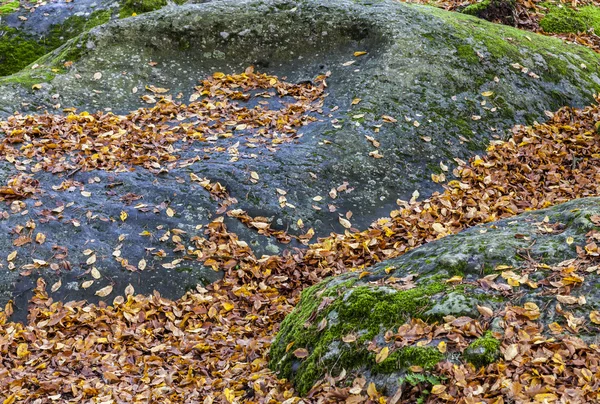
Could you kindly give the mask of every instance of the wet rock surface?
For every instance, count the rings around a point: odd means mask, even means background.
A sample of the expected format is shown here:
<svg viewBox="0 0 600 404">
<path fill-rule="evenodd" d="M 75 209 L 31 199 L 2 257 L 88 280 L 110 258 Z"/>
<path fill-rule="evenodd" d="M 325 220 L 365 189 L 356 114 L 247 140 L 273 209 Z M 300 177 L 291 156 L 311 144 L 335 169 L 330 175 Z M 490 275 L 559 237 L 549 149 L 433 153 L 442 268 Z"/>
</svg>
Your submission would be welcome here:
<svg viewBox="0 0 600 404">
<path fill-rule="evenodd" d="M 419 247 L 397 258 L 388 260 L 365 270 L 330 278 L 304 291 L 300 302 L 283 323 L 271 350 L 271 366 L 280 376 L 294 381 L 299 391 L 306 393 L 325 370 L 334 375 L 343 369 L 347 371 L 358 370 L 389 394 L 394 394 L 414 364 L 430 371 L 442 360 L 459 361 L 461 356 L 443 355 L 437 347 L 441 339 L 418 344 L 400 345 L 392 363 L 376 361 L 373 347 L 385 346 L 384 336 L 397 331 L 415 319 L 431 324 L 451 316 L 458 318 L 482 318 L 481 306 L 495 312 L 509 306 L 536 307 L 534 318 L 545 326 L 563 324 L 563 316 L 567 310 L 576 318 L 588 318 L 593 310 L 598 310 L 597 267 L 590 264 L 588 269 L 573 263 L 581 254 L 591 234 L 597 234 L 600 217 L 600 198 L 586 198 L 472 228 Z M 499 341 L 486 334 L 462 352 L 462 360 L 482 366 L 498 359 Z M 572 276 L 580 282 L 568 306 L 561 309 L 551 288 L 559 286 L 561 277 Z M 592 343 L 596 338 L 595 331 L 580 329 L 579 337 Z M 503 331 L 493 321 L 489 331 Z M 577 304 L 577 296 L 585 296 L 584 304 Z"/>
<path fill-rule="evenodd" d="M 96 290 L 109 284 L 120 290 L 131 282 L 141 294 L 155 290 L 174 298 L 199 282 L 213 282 L 219 275 L 194 260 L 184 259 L 169 270 L 149 262 L 144 271 L 129 271 L 112 257 L 117 246 L 132 265 L 165 245 L 158 239 L 166 229 L 181 229 L 190 238 L 217 216 L 218 205 L 202 187 L 177 180 L 194 174 L 222 184 L 239 203 L 235 207 L 270 219 L 273 227 L 297 236 L 312 227 L 318 237 L 345 230 L 340 218 L 349 218 L 353 228 L 362 228 L 394 208 L 397 198 L 409 199 L 415 190 L 425 196 L 440 188 L 429 179 L 439 173 L 440 162 L 452 169 L 455 157 L 465 158 L 480 150 L 515 124 L 545 119 L 544 112 L 565 105 L 587 105 L 600 85 L 597 55 L 583 48 L 461 15 L 388 1 L 369 3 L 338 0 L 324 4 L 314 1 L 247 1 L 223 1 L 163 8 L 159 11 L 104 24 L 68 42 L 19 73 L 0 80 L 0 112 L 5 117 L 16 111 L 62 113 L 62 108 L 111 111 L 119 115 L 149 105 L 139 96 L 152 94 L 143 90 L 150 85 L 168 89 L 176 101 L 187 103 L 198 81 L 216 72 L 239 73 L 252 64 L 259 71 L 287 78 L 289 82 L 313 81 L 319 75 L 330 73 L 322 112 L 313 114 L 319 120 L 300 129 L 297 141 L 281 145 L 276 152 L 261 149 L 254 157 L 232 161 L 225 155 L 200 152 L 203 147 L 231 147 L 238 139 L 217 139 L 180 151 L 180 160 L 204 156 L 187 167 L 170 169 L 157 175 L 139 167 L 130 172 L 33 173 L 43 190 L 43 206 L 36 207 L 34 198 L 3 222 L 2 251 L 13 252 L 17 226 L 47 235 L 49 242 L 19 251 L 12 270 L 3 262 L 4 301 L 17 296 L 16 315 L 22 315 L 34 279 L 42 273 L 53 284 L 60 278 L 63 286 L 52 295 L 57 299 L 85 298 L 97 302 Z M 230 217 L 224 221 L 257 255 L 274 254 L 291 246 L 253 232 Z M 53 246 L 68 248 L 70 267 L 51 271 L 46 268 L 22 269 L 34 257 L 43 261 L 65 252 Z M 81 289 L 81 281 L 90 279 L 87 250 L 95 251 L 101 276 L 89 289 Z M 83 198 L 78 189 L 59 193 L 52 189 L 67 179 L 86 184 L 94 198 Z M 142 214 L 120 198 L 129 193 L 139 194 L 151 210 Z M 2 167 L 6 180 L 17 172 L 11 163 Z M 289 206 L 281 207 L 277 189 L 285 190 Z M 44 208 L 58 218 L 40 223 Z M 164 213 L 169 205 L 177 212 L 172 218 Z M 36 231 L 26 226 L 30 217 L 36 224 Z M 260 180 L 251 182 L 251 172 L 256 172 Z M 123 211 L 129 215 L 126 221 L 119 219 Z M 152 230 L 154 237 L 141 235 Z M 297 228 L 301 218 L 305 229 Z"/>
</svg>

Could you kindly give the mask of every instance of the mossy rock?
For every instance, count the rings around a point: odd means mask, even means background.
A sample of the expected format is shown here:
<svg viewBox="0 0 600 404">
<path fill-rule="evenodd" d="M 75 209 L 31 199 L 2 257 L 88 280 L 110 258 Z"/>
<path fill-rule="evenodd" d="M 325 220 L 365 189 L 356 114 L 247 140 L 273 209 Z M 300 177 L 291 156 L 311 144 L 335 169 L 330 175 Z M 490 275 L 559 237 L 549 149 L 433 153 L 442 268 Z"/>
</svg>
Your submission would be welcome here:
<svg viewBox="0 0 600 404">
<path fill-rule="evenodd" d="M 472 342 L 463 353 L 463 358 L 468 362 L 478 367 L 486 366 L 496 361 L 500 356 L 500 348 L 501 342 L 493 336 L 491 332 L 487 331 L 485 335 Z"/>
<path fill-rule="evenodd" d="M 463 9 L 461 13 L 472 15 L 492 22 L 496 22 L 508 25 L 514 26 L 516 19 L 516 0 L 484 0 L 479 2 L 471 4 Z"/>
<path fill-rule="evenodd" d="M 140 99 L 147 84 L 168 89 L 177 99 L 187 103 L 198 81 L 216 72 L 241 73 L 251 64 L 257 70 L 300 82 L 331 72 L 321 119 L 300 129 L 303 136 L 273 152 L 260 151 L 257 159 L 232 161 L 226 154 L 212 153 L 209 160 L 196 161 L 197 147 L 184 148 L 178 153 L 182 159 L 196 159 L 192 169 L 222 183 L 238 202 L 236 206 L 254 216 L 273 217 L 273 227 L 298 235 L 313 227 L 317 237 L 327 235 L 332 231 L 343 231 L 338 212 L 353 211 L 352 224 L 360 229 L 396 208 L 396 198 L 409 199 L 416 188 L 424 196 L 441 188 L 430 180 L 442 161 L 451 168 L 455 157 L 465 159 L 487 146 L 490 139 L 519 123 L 545 119 L 544 111 L 555 110 L 566 104 L 581 106 L 589 104 L 600 89 L 599 55 L 586 48 L 496 24 L 475 17 L 388 0 L 373 2 L 345 0 L 232 0 L 161 8 L 135 17 L 112 20 L 75 37 L 17 73 L 0 79 L 0 114 L 8 115 L 19 109 L 32 112 L 73 107 L 83 110 L 110 110 L 119 115 L 149 105 Z M 157 177 L 141 174 L 142 170 L 118 174 L 121 192 L 145 190 L 144 199 L 180 204 L 182 216 L 176 225 L 192 229 L 219 206 L 177 179 L 188 178 L 191 167 L 176 167 L 161 175 L 160 187 L 152 183 Z M 376 292 L 382 306 L 397 307 L 411 295 L 412 311 L 399 313 L 394 322 L 413 316 L 437 318 L 449 310 L 467 310 L 472 301 L 458 296 L 450 297 L 439 290 L 444 284 L 431 279 L 405 295 L 391 295 L 386 288 Z M 82 240 L 91 239 L 110 245 L 116 234 L 82 225 L 77 235 L 57 223 L 53 229 L 40 225 L 39 232 L 61 234 L 63 245 L 76 246 Z M 258 256 L 287 248 L 231 219 L 226 225 L 253 248 Z M 129 250 L 124 252 L 133 262 L 142 258 L 137 248 L 143 244 L 143 216 L 127 219 Z M 39 172 L 35 173 L 48 200 L 63 200 L 65 193 L 51 189 L 60 178 Z M 12 248 L 11 230 L 23 219 L 17 215 L 1 222 L 0 247 L 8 251 Z M 121 265 L 115 261 L 102 268 L 119 289 L 127 286 Z M 175 298 L 182 288 L 174 281 L 163 286 L 155 277 L 152 281 L 164 296 Z M 98 192 L 93 202 L 102 211 L 118 206 L 107 192 Z M 326 197 L 318 203 L 312 198 L 325 195 L 346 181 L 350 192 L 339 192 L 335 202 Z M 374 148 L 364 135 L 377 137 L 383 159 L 369 157 Z M 52 257 L 52 242 L 35 247 L 40 257 Z M 289 206 L 281 207 L 276 189 L 286 189 Z M 248 163 L 261 179 L 257 184 L 248 181 Z M 459 274 L 467 269 L 448 260 L 446 266 Z M 230 148 L 232 139 L 217 139 L 215 147 Z M 82 196 L 74 196 L 73 202 L 93 210 Z M 87 184 L 87 173 L 77 172 L 72 178 Z M 21 293 L 15 306 L 25 308 L 27 295 Z M 76 297 L 96 299 L 91 288 Z M 397 118 L 396 124 L 382 122 L 383 114 Z M 0 269 L 0 279 L 9 279 L 8 269 Z M 337 212 L 330 213 L 327 203 L 336 204 Z M 296 225 L 301 218 L 305 225 L 304 231 Z M 62 287 L 52 298 L 61 299 Z M 367 53 L 361 56 L 353 56 L 358 49 Z M 351 105 L 354 98 L 361 98 L 359 105 Z M 361 298 L 374 303 L 373 295 Z M 100 177 L 107 173 L 91 173 Z"/>
<path fill-rule="evenodd" d="M 600 33 L 600 8 L 596 6 L 592 5 L 582 7 L 576 10 L 565 5 L 558 6 L 552 5 L 548 5 L 549 12 L 540 20 L 540 26 L 545 32 L 552 33 L 571 33 L 586 32 L 593 28 L 595 33 Z"/>
<path fill-rule="evenodd" d="M 124 18 L 156 10 L 167 5 L 167 0 L 118 0 L 117 2 L 108 0 L 81 0 L 67 7 L 58 6 L 52 2 L 38 6 L 35 13 L 30 13 L 27 8 L 21 7 L 19 1 L 4 2 L 0 4 L 0 71 L 0 77 L 9 75 L 17 72 L 46 54 L 62 45 L 73 38 L 113 19 Z M 174 4 L 182 4 L 186 0 L 175 0 Z"/>
<path fill-rule="evenodd" d="M 585 48 L 464 15 L 424 6 L 407 5 L 389 0 L 367 5 L 351 0 L 337 0 L 325 3 L 312 0 L 244 0 L 167 7 L 137 17 L 111 21 L 73 40 L 35 63 L 43 67 L 0 80 L 0 109 L 10 113 L 22 102 L 49 109 L 56 103 L 51 95 L 60 94 L 61 105 L 94 110 L 110 108 L 120 113 L 147 105 L 131 90 L 151 84 L 169 89 L 174 94 L 182 93 L 185 101 L 199 79 L 218 71 L 239 72 L 249 66 L 296 81 L 308 80 L 330 71 L 327 88 L 332 89 L 324 108 L 342 107 L 334 114 L 340 125 L 314 124 L 303 130 L 302 147 L 287 150 L 255 167 L 261 178 L 270 178 L 261 191 L 236 179 L 243 164 L 226 164 L 231 173 L 212 168 L 217 178 L 228 178 L 230 191 L 237 195 L 246 209 L 280 221 L 281 228 L 289 227 L 292 233 L 301 233 L 295 223 L 300 218 L 320 236 L 343 229 L 336 216 L 315 209 L 305 202 L 348 180 L 355 191 L 340 195 L 336 200 L 338 211 L 361 210 L 352 223 L 360 228 L 393 209 L 397 198 L 408 198 L 416 188 L 424 196 L 440 188 L 429 180 L 441 161 L 451 165 L 454 157 L 465 158 L 486 147 L 490 138 L 518 123 L 546 120 L 544 111 L 555 110 L 566 104 L 583 106 L 593 101 L 593 94 L 600 90 L 599 55 Z M 385 150 L 381 159 L 369 157 L 372 147 L 364 138 L 385 114 L 398 118 L 396 125 L 383 124 L 376 136 Z M 281 208 L 275 193 L 279 183 L 294 191 L 287 198 L 296 209 Z M 37 92 L 16 84 L 30 85 L 47 81 Z M 319 167 L 319 181 L 310 181 L 312 167 Z M 75 62 L 66 72 L 62 65 L 72 55 Z M 358 48 L 369 52 L 360 58 L 352 55 Z M 353 98 L 362 98 L 360 105 L 350 105 Z M 94 80 L 94 73 L 102 71 L 102 79 Z M 493 97 L 482 97 L 482 93 L 492 91 Z M 432 136 L 431 142 L 423 142 L 423 136 Z M 530 70 L 517 69 L 511 65 L 518 64 Z"/>
<path fill-rule="evenodd" d="M 495 289 L 484 290 L 477 286 L 477 280 L 490 273 L 501 273 L 493 268 L 510 268 L 517 273 L 527 266 L 522 257 L 525 253 L 539 262 L 551 265 L 577 257 L 576 245 L 586 245 L 586 234 L 597 226 L 588 219 L 600 213 L 600 197 L 576 200 L 544 210 L 522 214 L 513 218 L 474 227 L 456 235 L 451 235 L 420 247 L 402 256 L 368 268 L 369 275 L 349 273 L 326 280 L 304 291 L 296 308 L 283 322 L 270 351 L 270 364 L 280 377 L 292 380 L 301 394 L 307 393 L 315 381 L 327 374 L 337 375 L 343 369 L 364 374 L 386 392 L 398 389 L 398 378 L 406 375 L 411 365 L 435 373 L 435 364 L 445 360 L 457 361 L 457 357 L 448 357 L 437 349 L 438 341 L 434 340 L 425 346 L 410 345 L 390 353 L 387 359 L 377 364 L 367 347 L 374 343 L 381 348 L 386 345 L 384 336 L 387 331 L 395 331 L 409 320 L 416 318 L 431 323 L 446 316 L 479 318 L 477 304 L 500 311 L 510 300 Z M 493 325 L 489 331 L 473 341 L 458 360 L 479 367 L 495 362 L 499 358 L 500 344 Z M 561 320 L 561 315 L 553 309 L 554 296 L 543 293 L 543 288 L 522 287 L 510 299 L 511 305 L 521 305 L 527 302 L 537 302 L 539 307 L 548 307 L 539 320 L 546 324 Z M 591 274 L 577 292 L 588 297 L 589 304 L 575 309 L 578 315 L 587 317 L 590 311 L 598 309 L 600 293 L 596 285 L 600 280 L 599 276 Z M 398 280 L 413 276 L 415 287 L 406 291 L 396 287 Z M 556 224 L 561 230 L 556 233 L 540 233 L 539 227 L 541 223 Z M 445 281 L 459 274 L 467 284 L 454 285 Z M 309 354 L 299 359 L 292 353 L 298 349 L 306 349 Z M 543 269 L 531 274 L 531 279 L 546 277 Z M 565 240 L 572 237 L 575 242 L 571 244 Z M 505 282 L 499 276 L 495 282 Z M 596 338 L 582 334 L 582 338 Z M 391 374 L 399 377 L 381 377 Z"/>
</svg>

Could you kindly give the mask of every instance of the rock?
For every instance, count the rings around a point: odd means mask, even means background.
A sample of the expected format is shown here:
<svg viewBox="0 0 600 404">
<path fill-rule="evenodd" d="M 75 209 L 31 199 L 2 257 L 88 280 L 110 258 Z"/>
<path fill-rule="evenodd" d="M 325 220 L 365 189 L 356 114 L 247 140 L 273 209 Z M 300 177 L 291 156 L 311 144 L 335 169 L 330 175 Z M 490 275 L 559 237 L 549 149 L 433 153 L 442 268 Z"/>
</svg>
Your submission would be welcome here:
<svg viewBox="0 0 600 404">
<path fill-rule="evenodd" d="M 0 114 L 5 117 L 19 109 L 31 112 L 47 109 L 59 113 L 66 107 L 120 114 L 150 105 L 139 98 L 147 95 L 146 85 L 165 88 L 186 102 L 198 81 L 216 72 L 239 73 L 252 64 L 257 70 L 284 77 L 291 82 L 306 82 L 329 72 L 327 93 L 318 121 L 303 127 L 296 142 L 282 145 L 276 153 L 261 148 L 255 157 L 233 161 L 225 154 L 211 154 L 187 167 L 177 167 L 157 175 L 140 168 L 129 172 L 76 172 L 58 175 L 42 172 L 32 173 L 43 189 L 45 201 L 54 207 L 71 203 L 60 220 L 38 224 L 37 231 L 56 236 L 55 243 L 69 248 L 70 272 L 34 271 L 31 276 L 46 275 L 50 284 L 62 277 L 65 285 L 88 272 L 84 252 L 93 241 L 101 266 L 120 291 L 131 281 L 139 292 L 158 290 L 167 297 L 176 298 L 199 281 L 211 282 L 219 275 L 196 260 L 180 263 L 180 267 L 166 272 L 159 266 L 130 274 L 111 258 L 120 236 L 127 235 L 122 244 L 123 256 L 136 265 L 150 251 L 162 248 L 160 243 L 141 235 L 149 228 L 179 228 L 191 236 L 216 217 L 218 205 L 203 189 L 178 182 L 193 173 L 222 184 L 239 203 L 235 206 L 254 216 L 269 218 L 275 228 L 299 236 L 312 227 L 317 237 L 351 228 L 363 228 L 395 207 L 397 198 L 410 199 L 416 189 L 424 196 L 442 187 L 430 180 L 432 174 L 441 174 L 440 163 L 452 170 L 455 157 L 465 159 L 515 124 L 545 119 L 544 112 L 564 105 L 581 106 L 591 103 L 600 85 L 598 55 L 583 47 L 429 7 L 403 4 L 390 0 L 372 3 L 343 0 L 321 2 L 314 0 L 247 0 L 223 1 L 163 8 L 137 17 L 114 20 L 79 35 L 16 74 L 0 79 Z M 33 281 L 16 275 L 33 251 L 26 250 L 16 257 L 17 272 L 2 268 L 3 301 L 18 295 L 16 314 L 23 313 Z M 232 218 L 226 218 L 225 224 L 260 257 L 290 247 L 254 232 Z M 125 192 L 138 194 L 150 205 L 170 204 L 178 213 L 173 217 L 149 212 L 142 214 L 120 201 Z M 16 235 L 9 233 L 23 221 L 16 214 L 1 222 L 0 248 L 9 253 Z M 78 181 L 90 188 L 94 199 L 52 189 L 67 179 Z M 88 298 L 96 302 L 95 287 L 67 293 L 64 287 L 52 295 L 54 299 Z M 96 212 L 98 223 L 74 227 L 71 221 L 88 211 Z M 55 255 L 50 242 L 35 248 L 35 258 L 46 259 Z M 211 143 L 199 142 L 198 147 L 230 147 L 237 139 L 222 138 Z M 180 159 L 196 158 L 199 152 L 192 147 L 179 152 Z M 5 180 L 17 172 L 11 164 L 2 164 Z M 285 191 L 288 205 L 281 209 L 278 188 Z M 104 187 L 107 183 L 121 183 L 115 191 Z M 121 211 L 130 213 L 125 223 L 118 219 Z M 41 211 L 30 202 L 26 207 L 37 215 Z M 247 180 L 252 171 L 261 180 L 254 182 Z M 95 283 L 105 286 L 108 277 Z"/>
<path fill-rule="evenodd" d="M 399 386 L 397 377 L 406 376 L 409 367 L 417 365 L 429 371 L 441 360 L 457 361 L 456 353 L 446 356 L 438 347 L 440 340 L 434 339 L 424 346 L 409 345 L 388 354 L 394 359 L 376 363 L 374 354 L 368 350 L 368 345 L 385 346 L 384 335 L 416 319 L 432 324 L 446 316 L 480 318 L 481 306 L 497 312 L 509 305 L 521 306 L 531 301 L 544 310 L 536 314 L 544 325 L 562 321 L 562 313 L 556 309 L 557 297 L 542 285 L 545 278 L 550 278 L 552 265 L 568 268 L 573 259 L 578 257 L 577 246 L 585 246 L 591 230 L 599 230 L 600 197 L 576 200 L 544 210 L 522 214 L 513 218 L 478 226 L 419 247 L 399 257 L 368 268 L 369 274 L 349 273 L 326 280 L 303 291 L 300 302 L 291 314 L 286 317 L 271 348 L 271 366 L 281 377 L 292 380 L 302 395 L 327 371 L 334 375 L 344 369 L 348 372 L 357 371 L 376 382 L 379 390 L 393 394 Z M 495 338 L 503 329 L 493 322 L 489 331 L 471 343 L 457 360 L 484 367 L 498 358 L 500 342 Z M 567 307 L 576 317 L 589 318 L 590 312 L 600 307 L 597 284 L 600 279 L 593 269 L 585 273 L 584 282 L 573 291 L 573 296 L 586 296 L 587 303 L 583 305 L 572 304 Z M 494 282 L 507 286 L 505 294 L 494 288 L 485 288 L 478 281 L 491 274 L 499 275 Z M 524 285 L 514 289 L 506 283 L 511 276 L 518 277 L 525 274 L 535 287 Z M 579 337 L 592 341 L 596 339 L 595 331 L 580 331 Z M 306 349 L 308 354 L 300 360 L 291 353 L 297 349 Z M 462 277 L 459 285 L 456 277 Z"/>
<path fill-rule="evenodd" d="M 80 0 L 73 2 L 61 0 L 51 0 L 46 2 L 41 2 L 31 7 L 20 6 L 18 1 L 9 2 L 0 7 L 0 77 L 15 73 L 44 55 L 60 46 L 70 39 L 108 21 L 156 10 L 167 5 L 167 0 Z M 183 0 L 176 0 L 175 3 L 180 4 Z"/>
</svg>

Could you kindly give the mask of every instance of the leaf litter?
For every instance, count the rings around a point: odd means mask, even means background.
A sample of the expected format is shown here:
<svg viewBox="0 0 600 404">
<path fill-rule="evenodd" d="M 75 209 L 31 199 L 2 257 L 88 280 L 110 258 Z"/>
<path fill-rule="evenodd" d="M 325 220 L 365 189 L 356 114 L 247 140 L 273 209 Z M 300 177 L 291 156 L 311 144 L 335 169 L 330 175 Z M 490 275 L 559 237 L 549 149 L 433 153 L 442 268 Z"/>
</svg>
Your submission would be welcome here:
<svg viewBox="0 0 600 404">
<path fill-rule="evenodd" d="M 268 368 L 268 350 L 282 320 L 295 307 L 302 289 L 332 275 L 350 271 L 363 271 L 370 265 L 400 255 L 420 245 L 473 226 L 582 197 L 598 195 L 600 145 L 596 124 L 600 108 L 596 105 L 582 109 L 562 108 L 544 124 L 514 127 L 510 140 L 492 142 L 485 156 L 475 156 L 467 162 L 458 160 L 453 179 L 444 184 L 444 190 L 424 200 L 398 201 L 398 208 L 363 231 L 347 230 L 310 244 L 306 250 L 287 251 L 277 256 L 255 257 L 247 244 L 227 230 L 221 215 L 202 228 L 202 236 L 192 236 L 200 262 L 224 272 L 223 280 L 190 292 L 175 302 L 155 295 L 136 295 L 131 285 L 121 292 L 108 285 L 95 293 L 112 298 L 112 303 L 88 304 L 82 301 L 55 302 L 46 294 L 47 285 L 40 278 L 31 301 L 27 325 L 9 321 L 13 306 L 9 303 L 0 315 L 0 345 L 3 355 L 0 384 L 4 402 L 83 402 L 242 403 L 354 402 L 391 403 L 418 397 L 419 385 L 397 397 L 384 397 L 360 375 L 345 374 L 326 377 L 315 386 L 307 398 L 297 398 L 290 382 L 279 380 Z M 534 303 L 507 307 L 497 312 L 480 306 L 481 318 L 445 318 L 441 324 L 423 324 L 414 319 L 386 338 L 400 345 L 435 336 L 446 335 L 438 350 L 460 351 L 488 329 L 491 318 L 501 319 L 502 359 L 479 370 L 465 363 L 440 362 L 436 372 L 446 377 L 431 388 L 433 402 L 498 403 L 521 399 L 530 402 L 588 402 L 597 400 L 598 347 L 576 337 L 581 327 L 600 323 L 600 314 L 593 310 L 586 319 L 561 308 L 567 324 L 544 327 L 539 321 L 540 308 Z M 9 134 L 2 143 L 5 158 L 37 170 L 119 170 L 139 164 L 151 170 L 176 161 L 175 140 L 191 141 L 231 133 L 225 121 L 201 134 L 193 125 L 163 125 L 168 119 L 191 111 L 165 97 L 149 110 L 142 109 L 125 118 L 109 114 L 87 114 L 16 116 L 0 123 L 2 130 Z M 255 73 L 248 71 L 239 77 L 216 74 L 201 87 L 200 94 L 224 98 L 211 103 L 217 110 L 244 93 L 228 83 L 246 82 Z M 556 284 L 546 292 L 557 294 L 557 305 L 581 304 L 577 290 L 585 274 L 558 266 Z M 594 234 L 585 246 L 579 246 L 579 268 L 588 267 L 599 258 Z M 308 104 L 303 104 L 294 122 L 306 122 L 310 102 L 322 98 L 322 87 L 309 87 Z M 223 203 L 231 198 L 222 185 L 197 177 L 198 181 Z M 17 197 L 27 197 L 37 187 L 23 179 L 12 182 Z M 137 143 L 153 145 L 153 150 L 123 147 L 123 124 Z M 273 77 L 258 75 L 255 81 L 266 87 L 280 83 Z M 528 280 L 511 274 L 506 267 L 504 280 L 522 285 Z M 249 224 L 262 232 L 268 228 L 261 219 L 251 218 Z M 242 212 L 232 213 L 230 200 L 223 212 L 244 217 Z M 381 362 L 394 347 L 378 351 Z M 295 354 L 301 360 L 307 353 L 296 348 Z M 213 110 L 204 98 L 203 110 Z M 351 387 L 338 386 L 347 380 Z M 14 250 L 8 260 L 18 256 Z"/>
</svg>

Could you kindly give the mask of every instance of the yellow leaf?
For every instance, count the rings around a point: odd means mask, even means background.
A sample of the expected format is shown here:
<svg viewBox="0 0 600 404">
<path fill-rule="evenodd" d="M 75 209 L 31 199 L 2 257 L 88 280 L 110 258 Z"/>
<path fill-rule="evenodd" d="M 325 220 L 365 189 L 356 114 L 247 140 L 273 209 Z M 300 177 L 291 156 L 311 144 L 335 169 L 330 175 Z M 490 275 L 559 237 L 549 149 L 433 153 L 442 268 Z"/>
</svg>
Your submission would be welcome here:
<svg viewBox="0 0 600 404">
<path fill-rule="evenodd" d="M 82 288 L 85 289 L 89 288 L 94 282 L 94 280 L 87 280 L 89 281 L 84 281 L 81 285 Z"/>
<path fill-rule="evenodd" d="M 40 84 L 33 84 L 32 87 L 33 90 L 40 90 L 42 87 L 42 85 Z"/>
<path fill-rule="evenodd" d="M 35 239 L 38 244 L 43 244 L 45 242 L 46 238 L 46 236 L 42 233 L 37 233 L 36 237 Z"/>
<path fill-rule="evenodd" d="M 545 403 L 555 402 L 558 398 L 559 397 L 552 393 L 540 393 L 535 395 L 535 398 L 534 396 L 536 402 Z"/>
<path fill-rule="evenodd" d="M 447 349 L 447 345 L 445 341 L 441 341 L 438 345 L 437 348 L 440 353 L 446 353 Z"/>
<path fill-rule="evenodd" d="M 351 105 L 358 105 L 356 104 L 360 103 L 361 99 L 359 98 L 354 98 L 351 103 Z"/>
<path fill-rule="evenodd" d="M 462 282 L 463 278 L 462 276 L 454 276 L 446 280 L 446 283 L 458 283 Z"/>
<path fill-rule="evenodd" d="M 12 394 L 9 396 L 4 400 L 3 399 L 3 404 L 11 404 L 15 403 L 16 399 L 16 395 L 14 394 Z"/>
<path fill-rule="evenodd" d="M 233 304 L 229 302 L 224 302 L 222 305 L 224 310 L 227 312 L 232 310 L 235 307 L 234 304 Z"/>
<path fill-rule="evenodd" d="M 30 352 L 28 350 L 28 344 L 26 343 L 21 343 L 18 345 L 17 352 L 17 356 L 20 358 L 22 358 L 28 355 L 29 355 Z"/>
<path fill-rule="evenodd" d="M 482 96 L 487 97 L 489 97 L 493 95 L 495 93 L 492 91 L 486 91 L 482 93 Z"/>
<path fill-rule="evenodd" d="M 100 297 L 104 297 L 109 295 L 112 291 L 113 290 L 113 286 L 109 285 L 105 287 L 96 291 L 95 294 L 96 295 Z"/>
<path fill-rule="evenodd" d="M 86 261 L 87 266 L 88 265 L 91 265 L 95 263 L 97 258 L 96 254 L 91 255 Z"/>
<path fill-rule="evenodd" d="M 356 51 L 355 53 L 354 51 L 354 56 L 357 57 L 367 54 L 367 52 L 365 51 Z"/>
<path fill-rule="evenodd" d="M 255 180 L 259 180 L 259 176 L 257 172 L 253 171 L 250 174 L 252 179 L 253 178 Z"/>
<path fill-rule="evenodd" d="M 225 388 L 224 393 L 224 395 L 226 399 L 229 403 L 233 403 L 235 399 L 235 396 L 234 391 L 228 388 Z"/>
<path fill-rule="evenodd" d="M 7 262 L 8 260 L 9 262 L 15 259 L 17 255 L 17 251 L 14 251 L 10 253 L 7 258 Z"/>
<path fill-rule="evenodd" d="M 570 236 L 568 238 L 567 236 L 566 242 L 569 246 L 570 245 L 574 242 L 574 238 Z"/>
<path fill-rule="evenodd" d="M 367 393 L 369 396 L 369 397 L 373 399 L 373 398 L 377 397 L 378 393 L 375 384 L 372 382 L 370 382 L 367 389 Z"/>
<path fill-rule="evenodd" d="M 376 355 L 376 363 L 380 363 L 384 361 L 388 357 L 389 353 L 389 349 L 386 345 L 386 347 L 382 348 L 380 352 Z"/>
<path fill-rule="evenodd" d="M 440 394 L 446 390 L 446 386 L 442 385 L 433 385 L 431 389 L 431 393 L 435 395 L 439 395 Z"/>
<path fill-rule="evenodd" d="M 167 216 L 172 217 L 175 215 L 175 211 L 171 208 L 170 207 L 166 209 Z"/>
<path fill-rule="evenodd" d="M 121 221 L 125 221 L 126 220 L 128 216 L 127 212 L 123 211 L 121 211 L 120 216 Z"/>
<path fill-rule="evenodd" d="M 591 311 L 589 315 L 590 320 L 595 324 L 600 324 L 600 312 L 598 311 Z"/>
</svg>

